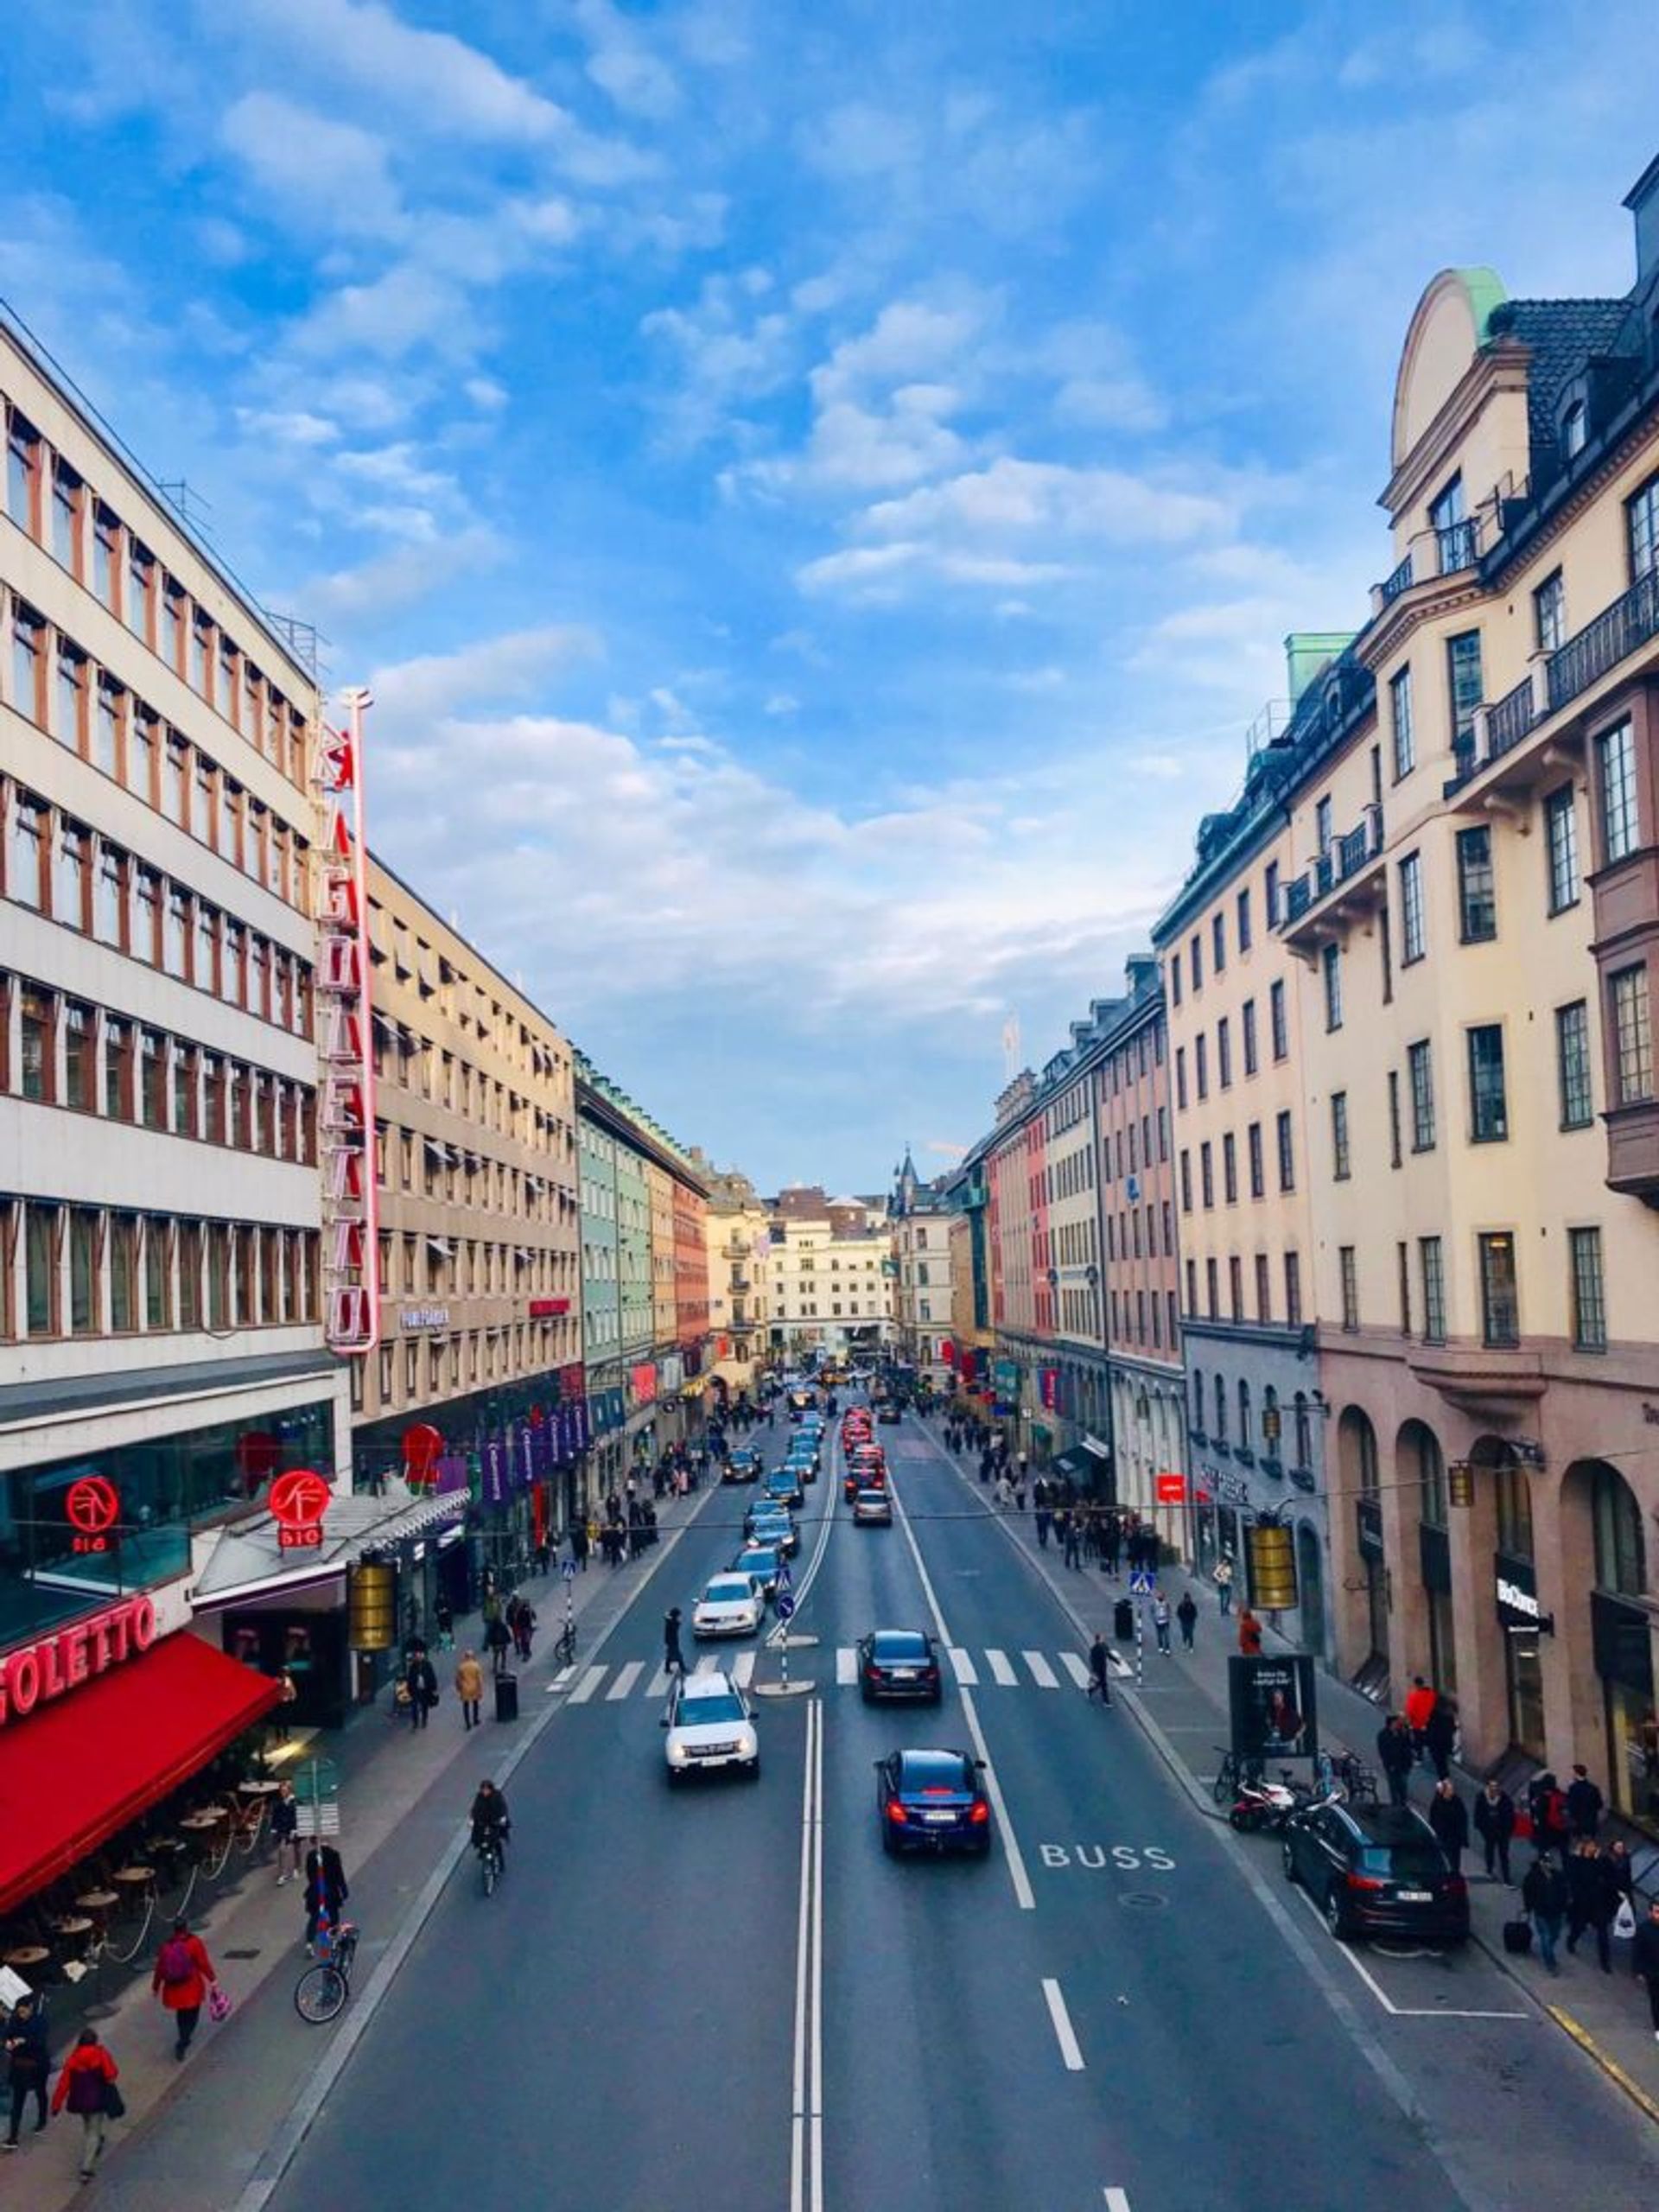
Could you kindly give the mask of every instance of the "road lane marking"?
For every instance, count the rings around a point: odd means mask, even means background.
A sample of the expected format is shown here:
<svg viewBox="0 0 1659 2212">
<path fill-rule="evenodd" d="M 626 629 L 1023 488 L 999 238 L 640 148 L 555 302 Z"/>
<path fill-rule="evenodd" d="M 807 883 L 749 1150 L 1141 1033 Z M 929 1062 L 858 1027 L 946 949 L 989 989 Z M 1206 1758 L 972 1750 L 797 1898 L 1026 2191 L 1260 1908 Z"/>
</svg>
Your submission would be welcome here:
<svg viewBox="0 0 1659 2212">
<path fill-rule="evenodd" d="M 828 1466 L 821 1471 L 817 1489 L 820 1511 L 819 1534 L 810 1561 L 794 1580 L 793 1593 L 797 1615 L 804 1603 L 822 1565 L 835 1522 L 835 1500 L 841 1479 L 836 1470 L 841 1449 L 838 1433 L 828 1452 Z M 769 1633 L 766 1641 L 775 1645 L 782 1641 L 787 1624 L 779 1621 Z"/>
<path fill-rule="evenodd" d="M 815 1747 L 816 1796 L 814 1826 L 814 1932 L 810 2032 L 810 2165 L 814 2212 L 823 2212 L 823 1709 L 820 1704 Z"/>
<path fill-rule="evenodd" d="M 1034 1680 L 1040 1688 L 1052 1689 L 1059 1687 L 1058 1680 L 1046 1656 L 1039 1652 L 1027 1649 L 1021 1655 Z"/>
<path fill-rule="evenodd" d="M 758 1653 L 753 1649 L 747 1649 L 736 1656 L 733 1669 L 733 1679 L 739 1688 L 747 1688 L 752 1680 L 757 1662 Z"/>
<path fill-rule="evenodd" d="M 640 1675 L 645 1672 L 645 1663 L 639 1661 L 630 1661 L 622 1665 L 606 1693 L 607 1701 L 620 1701 L 630 1694 Z"/>
<path fill-rule="evenodd" d="M 1129 2200 L 1126 2190 L 1120 2187 L 1108 2186 L 1103 2189 L 1105 2212 L 1130 2212 Z"/>
<path fill-rule="evenodd" d="M 549 1694 L 567 1688 L 575 1678 L 578 1670 L 573 1664 L 559 1670 L 545 1686 Z"/>
<path fill-rule="evenodd" d="M 995 1770 L 992 1764 L 971 1689 L 964 1684 L 960 1690 L 962 1707 L 977 1758 L 984 1763 L 985 1784 L 1001 1832 L 1004 1858 L 1020 1909 L 1035 1910 L 1035 1895 Z M 937 1640 L 955 1651 L 943 1613 L 901 1498 L 894 1496 L 894 1511 L 910 1551 L 931 1615 Z"/>
<path fill-rule="evenodd" d="M 995 1649 L 987 1649 L 985 1655 L 993 1679 L 998 1685 L 1005 1687 L 1017 1686 L 1018 1677 L 1012 1663 L 1003 1651 Z"/>
<path fill-rule="evenodd" d="M 1058 1980 L 1046 1978 L 1041 1985 L 1065 2069 L 1071 2071 L 1084 2070 L 1084 2062 Z"/>
<path fill-rule="evenodd" d="M 1059 1654 L 1060 1662 L 1077 1687 L 1085 1690 L 1090 1687 L 1092 1679 L 1087 1662 L 1075 1652 L 1065 1651 Z"/>
<path fill-rule="evenodd" d="M 823 2059 L 822 2039 L 823 1957 L 823 1708 L 815 1696 L 808 1701 L 803 1790 L 797 1970 L 795 1993 L 791 2145 L 791 2212 L 823 2212 Z"/>
<path fill-rule="evenodd" d="M 608 1671 L 606 1666 L 589 1667 L 571 1692 L 568 1702 L 572 1705 L 584 1704 L 595 1694 Z"/>
<path fill-rule="evenodd" d="M 838 1685 L 846 1686 L 855 1683 L 857 1678 L 857 1654 L 853 1647 L 842 1647 L 836 1650 L 836 1681 Z"/>
<path fill-rule="evenodd" d="M 1390 2017 L 1407 2018 L 1465 2018 L 1526 2020 L 1533 2016 L 1521 2011 L 1462 2011 L 1449 2007 L 1414 2008 L 1397 2005 L 1357 1956 L 1352 1944 L 1333 1941 L 1333 1949 L 1348 1961 Z M 1297 1893 L 1322 1928 L 1325 1923 L 1319 1905 L 1304 1886 L 1296 1885 Z"/>
<path fill-rule="evenodd" d="M 979 1680 L 978 1673 L 969 1653 L 964 1649 L 950 1648 L 948 1655 L 959 1685 L 966 1688 L 977 1686 Z"/>
<path fill-rule="evenodd" d="M 647 1694 L 654 1699 L 665 1698 L 671 1677 L 666 1668 L 658 1668 L 647 1686 Z"/>
</svg>

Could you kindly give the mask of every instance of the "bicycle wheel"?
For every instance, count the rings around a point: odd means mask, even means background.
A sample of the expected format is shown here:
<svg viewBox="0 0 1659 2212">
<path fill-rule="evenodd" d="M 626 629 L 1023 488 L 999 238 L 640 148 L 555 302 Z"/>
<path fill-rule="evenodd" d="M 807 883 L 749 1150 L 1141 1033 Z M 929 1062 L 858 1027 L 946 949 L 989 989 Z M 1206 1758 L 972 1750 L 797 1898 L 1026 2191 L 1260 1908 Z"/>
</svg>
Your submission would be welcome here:
<svg viewBox="0 0 1659 2212">
<path fill-rule="evenodd" d="M 321 1963 L 308 1969 L 299 1979 L 294 1993 L 294 2004 L 301 2017 L 311 2024 L 323 2024 L 334 2019 L 342 2009 L 349 1993 L 349 1985 L 344 1974 L 333 1963 Z"/>
<path fill-rule="evenodd" d="M 484 1895 L 487 1897 L 493 1895 L 498 1878 L 497 1860 L 493 1852 L 487 1848 L 480 1853 L 481 1878 Z"/>
</svg>

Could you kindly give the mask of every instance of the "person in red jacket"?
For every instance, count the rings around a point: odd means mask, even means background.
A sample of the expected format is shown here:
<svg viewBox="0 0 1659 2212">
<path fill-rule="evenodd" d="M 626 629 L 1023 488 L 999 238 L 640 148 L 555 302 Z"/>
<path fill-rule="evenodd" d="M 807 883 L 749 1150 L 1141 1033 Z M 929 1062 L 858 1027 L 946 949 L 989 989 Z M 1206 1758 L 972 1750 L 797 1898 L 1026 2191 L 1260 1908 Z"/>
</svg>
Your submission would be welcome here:
<svg viewBox="0 0 1659 2212">
<path fill-rule="evenodd" d="M 110 2090 L 118 2077 L 118 2068 L 93 2028 L 82 2028 L 75 2046 L 64 2063 L 51 2103 L 54 2115 L 66 2107 L 81 2119 L 83 2130 L 79 2177 L 88 2180 L 105 2147 Z"/>
<path fill-rule="evenodd" d="M 1414 1678 L 1404 1702 L 1404 1715 L 1410 1732 L 1416 1761 L 1421 1763 L 1425 1756 L 1427 1732 L 1437 1703 L 1437 1692 L 1419 1675 Z"/>
<path fill-rule="evenodd" d="M 165 2007 L 174 2015 L 176 2031 L 175 2058 L 181 2063 L 195 2031 L 208 1986 L 217 1981 L 216 1974 L 202 1941 L 190 1931 L 187 1919 L 181 1916 L 174 1921 L 172 1934 L 160 1948 L 152 1976 L 152 1993 L 159 1993 Z"/>
</svg>

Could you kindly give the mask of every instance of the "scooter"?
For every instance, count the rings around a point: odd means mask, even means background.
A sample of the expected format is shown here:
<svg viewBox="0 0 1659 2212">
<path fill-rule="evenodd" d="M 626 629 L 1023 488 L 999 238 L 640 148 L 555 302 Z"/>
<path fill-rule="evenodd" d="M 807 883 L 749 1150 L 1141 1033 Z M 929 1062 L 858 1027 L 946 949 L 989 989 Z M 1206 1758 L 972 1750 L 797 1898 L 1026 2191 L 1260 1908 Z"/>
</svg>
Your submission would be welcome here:
<svg viewBox="0 0 1659 2212">
<path fill-rule="evenodd" d="M 1303 1804 L 1302 1796 L 1287 1782 L 1275 1783 L 1260 1777 L 1244 1779 L 1240 1784 L 1228 1819 L 1235 1831 L 1251 1834 L 1265 1828 L 1276 1831 Z"/>
</svg>

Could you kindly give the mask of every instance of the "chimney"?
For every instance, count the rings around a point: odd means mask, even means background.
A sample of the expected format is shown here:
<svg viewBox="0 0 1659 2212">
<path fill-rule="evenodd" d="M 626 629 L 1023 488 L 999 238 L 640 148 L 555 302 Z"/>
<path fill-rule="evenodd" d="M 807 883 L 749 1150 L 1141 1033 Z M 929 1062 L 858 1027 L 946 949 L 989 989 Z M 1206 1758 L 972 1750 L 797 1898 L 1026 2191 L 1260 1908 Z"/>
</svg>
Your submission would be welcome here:
<svg viewBox="0 0 1659 2212">
<path fill-rule="evenodd" d="M 1637 289 L 1641 291 L 1659 274 L 1659 156 L 1654 158 L 1622 202 L 1634 217 L 1637 269 Z"/>
</svg>

